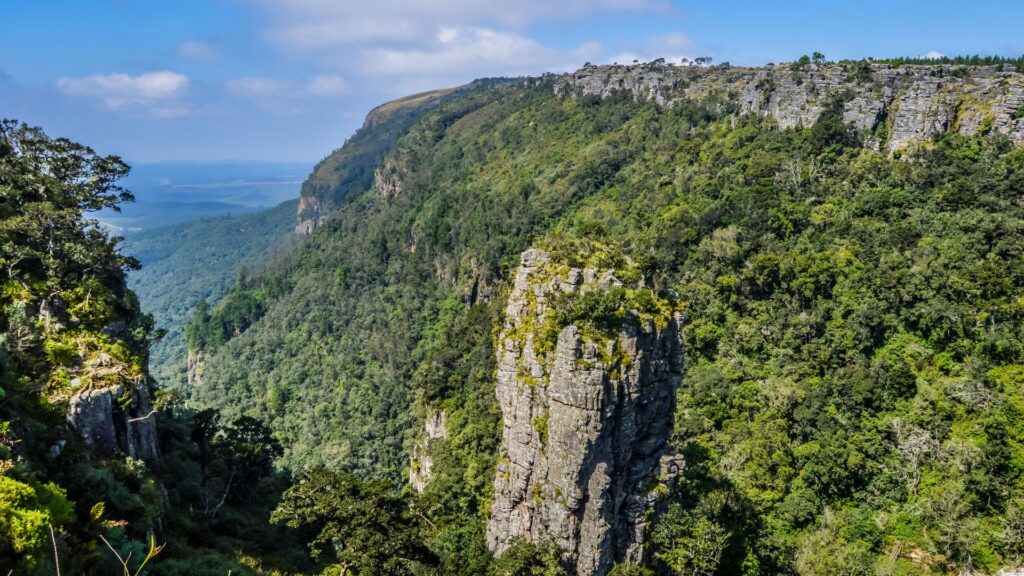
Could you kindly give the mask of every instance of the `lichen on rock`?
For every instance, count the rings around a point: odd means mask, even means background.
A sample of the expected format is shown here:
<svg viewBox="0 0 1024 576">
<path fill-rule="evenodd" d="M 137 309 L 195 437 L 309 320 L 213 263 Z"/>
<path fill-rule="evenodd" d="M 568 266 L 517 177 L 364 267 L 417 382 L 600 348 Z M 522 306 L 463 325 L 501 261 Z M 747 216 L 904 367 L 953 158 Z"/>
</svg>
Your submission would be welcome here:
<svg viewBox="0 0 1024 576">
<path fill-rule="evenodd" d="M 503 415 L 503 435 L 495 481 L 495 494 L 487 531 L 488 546 L 500 555 L 516 537 L 536 541 L 550 540 L 560 547 L 566 561 L 579 576 L 604 575 L 615 563 L 641 560 L 643 533 L 658 490 L 654 489 L 666 469 L 671 476 L 679 471 L 679 462 L 666 454 L 666 443 L 671 433 L 676 393 L 684 367 L 680 317 L 670 306 L 652 306 L 654 312 L 632 309 L 628 290 L 646 290 L 625 286 L 611 270 L 574 268 L 554 262 L 550 254 L 533 249 L 523 253 L 507 305 L 504 326 L 497 343 L 498 367 L 496 392 Z M 592 322 L 581 314 L 565 315 L 559 307 L 569 300 L 621 292 L 620 305 L 610 314 L 615 322 Z"/>
</svg>

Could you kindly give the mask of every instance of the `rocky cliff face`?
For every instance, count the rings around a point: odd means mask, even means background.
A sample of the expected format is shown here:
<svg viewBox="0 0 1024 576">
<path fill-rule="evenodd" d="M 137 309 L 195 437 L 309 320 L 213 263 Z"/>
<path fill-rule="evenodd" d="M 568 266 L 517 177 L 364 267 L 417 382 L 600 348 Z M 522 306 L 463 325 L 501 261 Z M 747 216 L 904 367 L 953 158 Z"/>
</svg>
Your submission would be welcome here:
<svg viewBox="0 0 1024 576">
<path fill-rule="evenodd" d="M 871 146 L 893 152 L 945 131 L 969 135 L 988 130 L 1007 135 L 1018 145 L 1024 145 L 1024 75 L 1010 67 L 987 66 L 919 65 L 897 66 L 859 62 L 832 64 L 810 64 L 794 69 L 787 65 L 758 68 L 678 66 L 662 63 L 589 66 L 555 79 L 555 91 L 562 95 L 594 95 L 604 97 L 623 90 L 666 105 L 683 98 L 702 100 L 712 95 L 741 113 L 752 113 L 773 118 L 781 128 L 812 125 L 832 97 L 839 95 L 844 102 L 844 118 L 860 129 L 873 131 Z M 375 185 L 382 194 L 394 194 L 400 190 L 400 181 L 376 169 L 399 135 L 423 114 L 455 90 L 440 90 L 410 96 L 384 104 L 370 112 L 362 128 L 342 147 L 320 162 L 303 185 L 297 215 L 296 234 L 309 235 L 343 204 L 348 195 Z M 521 85 L 528 86 L 539 79 L 526 79 Z"/>
<path fill-rule="evenodd" d="M 503 417 L 503 436 L 495 482 L 495 495 L 487 531 L 488 546 L 500 555 L 515 538 L 555 541 L 578 576 L 603 575 L 616 563 L 641 559 L 643 534 L 658 482 L 678 472 L 679 460 L 664 455 L 673 420 L 675 391 L 681 380 L 683 358 L 680 319 L 670 313 L 657 320 L 628 313 L 614 336 L 597 338 L 586 327 L 569 324 L 558 329 L 556 342 L 545 344 L 542 325 L 550 326 L 558 296 L 621 288 L 613 272 L 555 266 L 548 254 L 531 249 L 522 255 L 498 344 L 497 394 Z"/>
<path fill-rule="evenodd" d="M 936 133 L 949 132 L 972 135 L 984 130 L 1005 134 L 1018 145 L 1024 144 L 1024 76 L 1009 67 L 917 66 L 897 66 L 863 63 L 808 65 L 795 69 L 785 66 L 758 68 L 717 67 L 709 68 L 650 63 L 628 66 L 619 65 L 589 66 L 568 75 L 556 87 L 557 93 L 605 96 L 624 90 L 666 105 L 683 98 L 701 99 L 715 94 L 737 106 L 740 112 L 758 114 L 776 119 L 780 128 L 812 125 L 829 99 L 838 94 L 844 101 L 844 119 L 861 129 L 876 131 L 879 135 L 872 144 L 893 151 L 927 139 Z"/>
<path fill-rule="evenodd" d="M 77 357 L 66 361 L 57 371 L 63 373 L 67 379 L 67 388 L 54 387 L 49 397 L 50 402 L 67 404 L 66 420 L 72 431 L 80 436 L 93 455 L 102 458 L 124 455 L 149 461 L 160 459 L 154 410 L 151 395 L 151 381 L 147 372 L 117 353 L 111 348 L 97 348 L 86 338 L 76 342 Z M 60 300 L 41 306 L 40 317 L 47 319 L 45 324 L 52 333 L 64 330 L 72 321 L 66 313 L 67 306 Z M 122 350 L 140 348 L 129 332 L 129 319 L 119 319 L 106 325 L 100 332 L 106 338 L 119 344 Z M 50 451 L 56 456 L 63 449 L 63 440 Z"/>
<path fill-rule="evenodd" d="M 434 441 L 447 438 L 447 428 L 448 416 L 444 410 L 431 412 L 425 419 L 423 435 L 414 446 L 411 458 L 409 476 L 410 485 L 418 492 L 423 492 L 432 475 L 433 457 L 431 450 L 431 445 Z"/>
<path fill-rule="evenodd" d="M 204 381 L 204 375 L 205 365 L 207 357 L 207 353 L 202 350 L 189 350 L 187 357 L 187 383 L 190 390 L 194 390 L 202 386 Z"/>
<path fill-rule="evenodd" d="M 158 460 L 159 454 L 154 413 L 147 383 L 144 383 L 130 390 L 121 385 L 95 389 L 86 389 L 75 394 L 69 399 L 68 423 L 83 439 L 94 455 L 104 457 L 122 454 L 149 461 Z"/>
</svg>

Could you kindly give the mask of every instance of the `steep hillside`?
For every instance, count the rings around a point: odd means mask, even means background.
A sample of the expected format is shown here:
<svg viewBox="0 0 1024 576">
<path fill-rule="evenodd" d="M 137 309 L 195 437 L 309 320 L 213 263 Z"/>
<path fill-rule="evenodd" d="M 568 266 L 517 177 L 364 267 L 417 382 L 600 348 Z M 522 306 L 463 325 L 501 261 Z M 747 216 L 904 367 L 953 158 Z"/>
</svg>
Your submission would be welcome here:
<svg viewBox="0 0 1024 576">
<path fill-rule="evenodd" d="M 156 380 L 164 387 L 186 392 L 186 351 L 184 327 L 198 303 L 216 304 L 241 272 L 240 267 L 262 265 L 275 249 L 283 249 L 293 241 L 292 231 L 297 201 L 287 201 L 272 209 L 251 214 L 211 218 L 149 230 L 129 235 L 121 244 L 121 253 L 135 257 L 143 267 L 128 274 L 128 287 L 138 295 L 143 313 L 152 315 L 157 329 L 164 331 L 163 336 L 150 346 L 150 369 Z"/>
<path fill-rule="evenodd" d="M 442 89 L 409 96 L 381 105 L 370 112 L 363 125 L 343 147 L 330 154 L 315 167 L 312 173 L 303 184 L 297 213 L 296 234 L 303 235 L 311 233 L 335 210 L 340 207 L 353 192 L 358 193 L 371 185 L 375 167 L 384 157 L 400 134 L 443 97 L 451 93 L 453 89 Z"/>
<path fill-rule="evenodd" d="M 283 566 L 293 571 L 309 567 L 290 530 L 266 522 L 288 480 L 274 472 L 271 461 L 280 450 L 264 427 L 251 420 L 222 421 L 215 411 L 196 412 L 169 406 L 147 370 L 153 324 L 126 283 L 126 272 L 138 268 L 135 259 L 120 254 L 117 245 L 89 215 L 133 199 L 118 183 L 129 169 L 118 157 L 97 155 L 89 148 L 6 119 L 0 123 L 0 262 L 3 272 L 0 294 L 0 573 L 29 575 L 141 573 L 143 563 L 148 574 L 265 574 Z"/>
<path fill-rule="evenodd" d="M 753 69 L 679 68 L 659 64 L 586 68 L 573 74 L 471 86 L 439 100 L 408 126 L 395 126 L 395 144 L 332 214 L 319 213 L 320 228 L 263 273 L 240 280 L 218 307 L 197 317 L 189 328 L 190 347 L 205 360 L 195 398 L 230 414 L 264 419 L 286 446 L 282 462 L 293 469 L 320 464 L 396 481 L 411 475 L 445 573 L 479 574 L 489 545 L 506 560 L 559 557 L 577 574 L 606 574 L 613 560 L 645 563 L 660 572 L 684 574 L 989 573 L 1019 560 L 1024 431 L 1017 426 L 1024 361 L 1024 235 L 1024 153 L 1020 151 L 1022 75 L 1011 68 L 877 65 L 866 62 Z M 592 396 L 595 410 L 611 409 L 630 387 L 631 352 L 586 357 L 587 342 L 626 342 L 644 313 L 681 311 L 685 361 L 670 435 L 644 416 L 583 418 L 595 427 L 572 434 L 560 389 L 586 379 L 561 382 L 555 374 L 591 374 L 615 394 Z M 509 375 L 506 358 L 516 323 L 508 290 L 522 252 L 542 248 L 570 287 L 570 269 L 614 270 L 622 285 L 561 299 L 526 329 L 547 357 Z M 650 442 L 614 444 L 636 456 L 641 478 L 619 472 L 615 449 L 603 457 L 606 438 L 628 439 L 632 421 Z M 661 511 L 652 527 L 635 507 L 591 504 L 625 487 L 637 504 Z M 654 455 L 679 455 L 686 464 L 657 489 Z M 628 547 L 606 540 L 600 527 L 635 531 Z M 590 454 L 552 464 L 551 454 L 581 454 L 562 445 L 569 442 Z M 586 566 L 580 558 L 597 553 L 601 560 Z M 513 530 L 534 543 L 507 540 Z"/>
</svg>

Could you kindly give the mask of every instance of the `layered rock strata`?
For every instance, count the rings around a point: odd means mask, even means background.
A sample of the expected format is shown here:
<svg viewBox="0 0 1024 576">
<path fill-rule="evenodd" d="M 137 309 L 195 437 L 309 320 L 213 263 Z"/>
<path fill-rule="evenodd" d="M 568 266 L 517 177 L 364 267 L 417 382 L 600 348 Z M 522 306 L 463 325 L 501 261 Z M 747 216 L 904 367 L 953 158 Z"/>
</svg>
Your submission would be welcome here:
<svg viewBox="0 0 1024 576">
<path fill-rule="evenodd" d="M 838 64 L 810 64 L 802 66 L 769 66 L 761 68 L 677 66 L 663 63 L 588 66 L 564 76 L 564 81 L 556 83 L 556 91 L 564 95 L 575 94 L 605 97 L 623 91 L 666 105 L 683 98 L 701 100 L 713 96 L 744 113 L 752 113 L 773 118 L 782 129 L 814 124 L 831 98 L 838 96 L 844 103 L 843 118 L 859 129 L 876 131 L 879 135 L 871 144 L 893 151 L 930 138 L 937 133 L 949 132 L 970 135 L 988 131 L 1006 135 L 1018 145 L 1024 145 L 1024 75 L 1011 66 L 893 65 L 851 62 Z"/>
<path fill-rule="evenodd" d="M 678 472 L 681 463 L 664 454 L 672 426 L 676 392 L 683 370 L 683 349 L 679 316 L 669 312 L 657 318 L 627 311 L 614 334 L 595 336 L 591 328 L 581 325 L 554 326 L 558 338 L 546 344 L 544 325 L 550 334 L 559 296 L 623 288 L 613 272 L 556 266 L 547 254 L 533 249 L 522 254 L 498 343 L 497 395 L 503 416 L 503 435 L 495 482 L 495 494 L 487 532 L 488 546 L 499 555 L 516 539 L 555 542 L 563 552 L 565 561 L 580 576 L 605 575 L 615 563 L 641 560 L 643 535 L 658 482 Z"/>
</svg>

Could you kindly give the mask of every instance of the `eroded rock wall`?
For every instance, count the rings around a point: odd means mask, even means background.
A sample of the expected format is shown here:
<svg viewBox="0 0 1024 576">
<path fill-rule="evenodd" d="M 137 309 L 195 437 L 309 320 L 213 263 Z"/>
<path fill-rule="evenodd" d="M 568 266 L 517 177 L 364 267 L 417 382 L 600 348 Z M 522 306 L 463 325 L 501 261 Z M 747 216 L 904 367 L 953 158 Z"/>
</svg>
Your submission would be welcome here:
<svg viewBox="0 0 1024 576">
<path fill-rule="evenodd" d="M 448 416 L 445 410 L 431 411 L 425 418 L 423 435 L 414 445 L 410 462 L 409 481 L 412 488 L 418 492 L 423 492 L 432 476 L 433 462 L 433 456 L 431 452 L 431 445 L 434 441 L 447 438 L 447 430 Z"/>
<path fill-rule="evenodd" d="M 143 383 L 129 390 L 121 385 L 81 390 L 69 399 L 68 423 L 83 439 L 94 455 L 101 457 L 109 457 L 121 454 L 148 461 L 159 459 L 159 451 L 154 413 L 148 385 Z"/>
<path fill-rule="evenodd" d="M 498 341 L 498 370 L 496 391 L 503 416 L 503 435 L 495 482 L 495 495 L 487 531 L 488 546 L 499 555 L 517 538 L 556 543 L 578 576 L 603 575 L 616 563 L 641 559 L 643 533 L 658 481 L 678 471 L 678 462 L 664 454 L 672 426 L 676 392 L 683 370 L 683 348 L 679 316 L 670 314 L 662 323 L 629 315 L 613 338 L 595 338 L 584 328 L 570 324 L 560 329 L 553 347 L 542 342 L 537 327 L 549 319 L 553 299 L 558 294 L 613 289 L 622 285 L 612 273 L 555 266 L 547 254 L 534 250 L 524 252 L 508 302 L 503 330 Z"/>
<path fill-rule="evenodd" d="M 740 112 L 758 114 L 773 118 L 782 129 L 814 124 L 831 96 L 842 95 L 844 102 L 843 118 L 860 129 L 873 130 L 883 127 L 873 144 L 893 151 L 927 139 L 936 133 L 949 132 L 972 135 L 986 129 L 1006 135 L 1018 145 L 1024 145 L 1024 76 L 1012 67 L 933 65 L 895 66 L 869 63 L 811 64 L 794 69 L 787 66 L 768 66 L 763 68 L 678 66 L 648 63 L 628 66 L 622 65 L 587 66 L 566 76 L 555 88 L 561 94 L 608 96 L 616 92 L 629 91 L 638 97 L 668 104 L 682 98 L 701 100 L 713 94 L 737 106 Z"/>
</svg>

